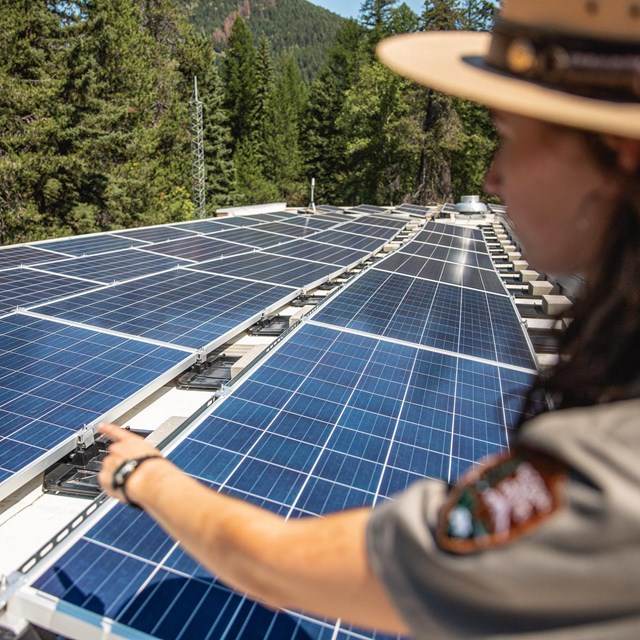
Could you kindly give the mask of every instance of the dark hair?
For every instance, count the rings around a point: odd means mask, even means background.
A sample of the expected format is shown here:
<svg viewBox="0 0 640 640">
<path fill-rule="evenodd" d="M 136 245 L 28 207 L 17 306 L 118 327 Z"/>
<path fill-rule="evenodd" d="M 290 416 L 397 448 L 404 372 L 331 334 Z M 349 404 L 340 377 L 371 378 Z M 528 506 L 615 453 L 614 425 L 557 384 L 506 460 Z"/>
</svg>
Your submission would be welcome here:
<svg viewBox="0 0 640 640">
<path fill-rule="evenodd" d="M 621 195 L 602 246 L 599 263 L 591 281 L 587 282 L 569 313 L 572 318 L 560 341 L 558 363 L 549 370 L 539 375 L 528 394 L 519 427 L 530 417 L 545 410 L 544 400 L 550 400 L 552 408 L 559 409 L 592 405 L 640 396 L 640 173 L 630 176 L 622 172 L 617 166 L 617 156 L 599 134 L 582 133 L 598 165 L 621 185 Z"/>
</svg>

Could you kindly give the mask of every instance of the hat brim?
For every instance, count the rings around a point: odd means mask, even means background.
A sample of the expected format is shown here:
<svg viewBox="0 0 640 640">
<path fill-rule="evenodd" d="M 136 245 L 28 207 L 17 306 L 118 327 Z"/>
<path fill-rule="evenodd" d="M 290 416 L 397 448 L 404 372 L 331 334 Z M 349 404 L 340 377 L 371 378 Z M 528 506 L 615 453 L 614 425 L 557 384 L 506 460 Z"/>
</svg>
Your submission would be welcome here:
<svg viewBox="0 0 640 640">
<path fill-rule="evenodd" d="M 394 36 L 379 43 L 377 53 L 381 61 L 395 71 L 418 83 L 448 94 L 467 99 L 494 108 L 550 122 L 592 131 L 640 139 L 640 103 L 616 102 L 583 97 L 544 87 L 488 67 L 484 62 L 491 38 L 490 34 L 479 32 L 427 32 Z"/>
</svg>

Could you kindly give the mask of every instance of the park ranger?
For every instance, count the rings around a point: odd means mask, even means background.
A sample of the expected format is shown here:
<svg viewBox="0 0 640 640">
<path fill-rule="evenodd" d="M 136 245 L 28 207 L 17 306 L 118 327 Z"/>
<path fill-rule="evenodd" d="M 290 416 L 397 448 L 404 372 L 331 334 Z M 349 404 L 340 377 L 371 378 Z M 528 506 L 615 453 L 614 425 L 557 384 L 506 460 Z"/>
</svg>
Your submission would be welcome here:
<svg viewBox="0 0 640 640">
<path fill-rule="evenodd" d="M 113 442 L 99 478 L 105 491 L 118 499 L 136 503 L 173 535 L 191 554 L 230 585 L 270 605 L 297 609 L 363 626 L 427 639 L 467 638 L 541 640 L 635 640 L 640 637 L 640 368 L 640 5 L 637 0 L 506 0 L 492 33 L 419 33 L 383 40 L 377 52 L 384 63 L 418 83 L 489 106 L 501 142 L 486 180 L 486 190 L 501 197 L 529 262 L 540 271 L 556 274 L 581 273 L 586 283 L 561 346 L 558 364 L 534 383 L 509 453 L 483 462 L 452 489 L 437 481 L 423 480 L 380 508 L 348 511 L 323 518 L 289 521 L 236 499 L 209 490 L 181 472 L 143 440 L 110 424 L 101 428 Z"/>
</svg>

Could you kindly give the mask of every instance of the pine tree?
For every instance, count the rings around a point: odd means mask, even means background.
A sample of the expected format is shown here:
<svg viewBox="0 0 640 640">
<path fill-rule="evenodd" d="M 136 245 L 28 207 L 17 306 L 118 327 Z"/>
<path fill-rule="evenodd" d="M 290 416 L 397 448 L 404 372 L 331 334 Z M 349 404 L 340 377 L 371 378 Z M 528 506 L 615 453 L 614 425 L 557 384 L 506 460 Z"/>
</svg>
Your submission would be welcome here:
<svg viewBox="0 0 640 640">
<path fill-rule="evenodd" d="M 256 52 L 248 29 L 244 20 L 239 17 L 235 20 L 232 30 L 222 68 L 225 91 L 225 106 L 229 114 L 229 120 L 234 149 L 247 138 L 251 130 L 251 115 L 254 108 L 256 79 L 255 75 L 256 59 Z"/>
<path fill-rule="evenodd" d="M 374 46 L 381 40 L 391 34 L 391 23 L 393 10 L 397 3 L 397 0 L 364 0 L 361 6 L 360 13 L 360 21 L 369 31 L 368 38 L 370 43 Z"/>
</svg>

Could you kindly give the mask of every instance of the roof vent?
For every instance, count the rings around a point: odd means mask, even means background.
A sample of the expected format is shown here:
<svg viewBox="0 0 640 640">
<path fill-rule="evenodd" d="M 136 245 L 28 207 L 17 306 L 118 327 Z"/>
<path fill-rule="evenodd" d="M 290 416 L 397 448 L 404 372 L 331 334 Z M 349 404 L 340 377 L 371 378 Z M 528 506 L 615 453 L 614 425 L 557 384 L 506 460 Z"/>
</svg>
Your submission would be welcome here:
<svg viewBox="0 0 640 640">
<path fill-rule="evenodd" d="M 486 205 L 480 201 L 480 196 L 474 195 L 461 196 L 461 201 L 455 205 L 456 214 L 469 215 L 483 215 L 487 213 L 488 209 Z"/>
</svg>

